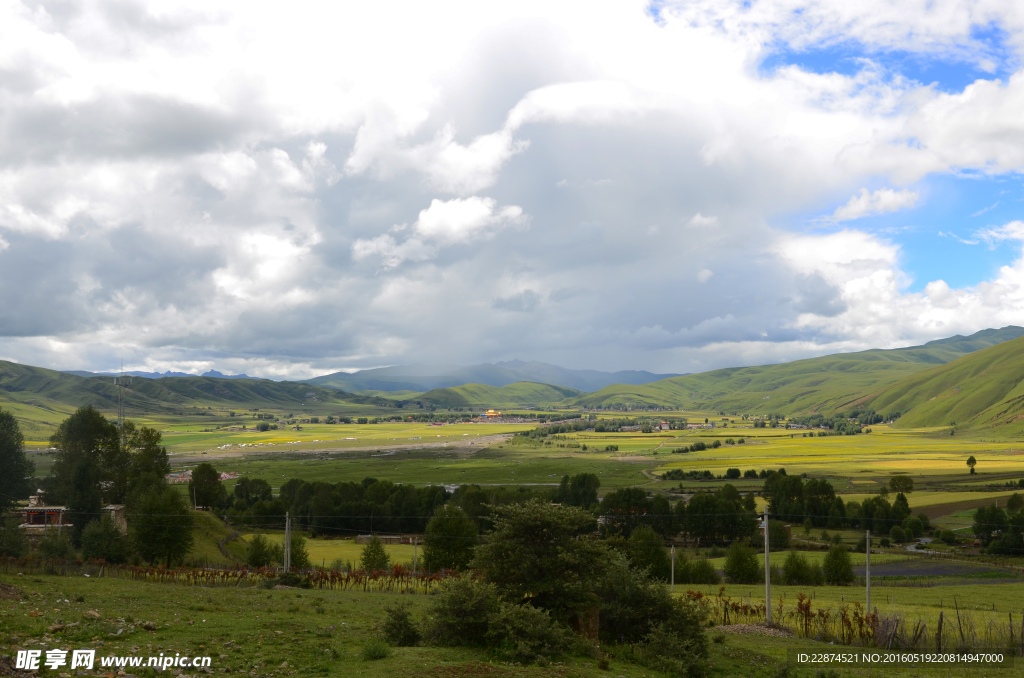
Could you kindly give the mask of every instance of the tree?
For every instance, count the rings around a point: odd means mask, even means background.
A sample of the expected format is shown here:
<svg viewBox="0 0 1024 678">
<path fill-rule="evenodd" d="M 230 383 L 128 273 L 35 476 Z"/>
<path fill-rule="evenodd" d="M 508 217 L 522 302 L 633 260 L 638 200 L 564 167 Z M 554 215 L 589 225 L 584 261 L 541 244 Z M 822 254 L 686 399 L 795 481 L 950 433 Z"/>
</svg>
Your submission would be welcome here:
<svg viewBox="0 0 1024 678">
<path fill-rule="evenodd" d="M 464 570 L 472 560 L 478 537 L 476 523 L 460 508 L 452 504 L 446 504 L 438 507 L 426 527 L 424 539 L 423 568 L 429 572 L 435 572 L 442 569 L 455 570 Z"/>
<path fill-rule="evenodd" d="M 641 525 L 651 525 L 649 514 L 652 514 L 652 503 L 644 489 L 636 487 L 628 487 L 610 492 L 606 495 L 600 505 L 601 512 L 606 521 L 607 531 L 612 532 L 620 532 L 624 538 L 628 538 L 633 529 Z"/>
<path fill-rule="evenodd" d="M 154 563 L 162 561 L 169 566 L 173 563 L 182 561 L 191 549 L 193 541 L 193 517 L 189 508 L 180 493 L 169 487 L 163 487 L 140 495 L 129 510 L 129 534 L 136 549 L 144 559 Z"/>
<path fill-rule="evenodd" d="M 650 527 L 644 526 L 634 530 L 628 541 L 626 548 L 626 553 L 632 567 L 647 569 L 651 577 L 662 580 L 668 580 L 671 573 L 671 558 L 668 550 L 664 545 L 662 538 Z"/>
<path fill-rule="evenodd" d="M 16 418 L 9 412 L 0 408 L 0 516 L 5 516 L 17 500 L 26 498 L 33 488 L 29 485 L 35 466 L 25 457 L 24 439 Z"/>
<path fill-rule="evenodd" d="M 192 477 L 189 483 L 189 498 L 193 500 L 196 507 L 206 507 L 211 508 L 223 504 L 226 497 L 226 491 L 220 481 L 220 473 L 210 464 L 204 462 L 193 469 Z"/>
<path fill-rule="evenodd" d="M 914 488 L 914 482 L 912 477 L 904 474 L 897 474 L 890 479 L 889 484 L 891 490 L 899 494 L 907 494 L 912 492 Z"/>
<path fill-rule="evenodd" d="M 568 621 L 594 605 L 593 589 L 603 574 L 610 555 L 607 547 L 588 536 L 596 528 L 594 517 L 580 508 L 554 506 L 547 502 L 532 500 L 525 503 L 492 507 L 493 530 L 488 541 L 477 548 L 475 567 L 484 573 L 486 580 L 495 584 L 501 596 L 510 601 L 527 601 L 536 607 L 548 610 L 557 620 Z"/>
<path fill-rule="evenodd" d="M 305 570 L 309 568 L 311 564 L 309 558 L 305 537 L 297 531 L 291 532 L 290 567 L 299 570 Z"/>
<path fill-rule="evenodd" d="M 854 577 L 851 559 L 848 551 L 843 546 L 832 546 L 824 558 L 823 567 L 826 585 L 843 586 L 848 585 L 854 581 Z"/>
<path fill-rule="evenodd" d="M 975 457 L 972 455 L 967 459 L 966 464 L 970 469 L 970 474 L 975 474 L 975 468 L 977 461 Z"/>
<path fill-rule="evenodd" d="M 1006 506 L 1006 510 L 1011 513 L 1024 509 L 1024 498 L 1022 498 L 1020 494 L 1014 493 L 1007 499 Z"/>
<path fill-rule="evenodd" d="M 82 531 L 82 557 L 88 559 L 101 559 L 108 563 L 125 563 L 128 559 L 130 548 L 127 538 L 121 532 L 108 513 L 99 520 L 90 522 Z"/>
<path fill-rule="evenodd" d="M 739 584 L 754 584 L 762 577 L 754 551 L 740 542 L 734 542 L 729 549 L 723 570 L 730 583 Z"/>
<path fill-rule="evenodd" d="M 45 497 L 48 502 L 66 505 L 68 522 L 72 524 L 72 541 L 78 543 L 83 529 L 90 522 L 99 518 L 104 499 L 118 503 L 123 502 L 127 489 L 131 459 L 121 450 L 119 430 L 92 406 L 81 407 L 61 424 L 50 439 L 51 445 L 57 448 L 54 464 L 45 485 Z"/>
<path fill-rule="evenodd" d="M 597 503 L 597 492 L 600 487 L 600 480 L 596 474 L 588 473 L 582 473 L 571 477 L 563 476 L 559 489 L 556 493 L 555 501 L 562 504 L 587 508 Z"/>
<path fill-rule="evenodd" d="M 382 541 L 374 534 L 363 548 L 360 560 L 360 568 L 365 571 L 384 570 L 390 569 L 391 565 L 390 556 L 384 548 Z"/>
<path fill-rule="evenodd" d="M 270 540 L 264 534 L 256 532 L 250 539 L 246 555 L 246 564 L 251 567 L 260 568 L 267 567 L 278 561 L 278 552 Z"/>
</svg>

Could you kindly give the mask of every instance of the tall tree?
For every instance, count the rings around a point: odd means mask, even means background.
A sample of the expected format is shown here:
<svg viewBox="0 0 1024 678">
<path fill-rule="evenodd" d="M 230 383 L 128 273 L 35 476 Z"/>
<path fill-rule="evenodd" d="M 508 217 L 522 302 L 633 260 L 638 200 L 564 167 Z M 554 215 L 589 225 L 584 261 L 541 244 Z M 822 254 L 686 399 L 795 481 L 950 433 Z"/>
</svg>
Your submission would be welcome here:
<svg viewBox="0 0 1024 678">
<path fill-rule="evenodd" d="M 189 496 L 197 507 L 215 507 L 221 505 L 226 497 L 226 491 L 220 481 L 220 473 L 210 464 L 204 462 L 193 469 L 192 478 L 189 483 Z"/>
<path fill-rule="evenodd" d="M 143 494 L 135 501 L 129 514 L 129 526 L 130 536 L 135 547 L 144 558 L 151 562 L 163 562 L 168 566 L 184 559 L 192 547 L 193 539 L 193 516 L 181 494 L 167 486 Z"/>
<path fill-rule="evenodd" d="M 0 516 L 5 516 L 17 500 L 26 498 L 33 488 L 30 485 L 35 466 L 25 457 L 24 439 L 17 421 L 11 413 L 0 408 Z"/>
<path fill-rule="evenodd" d="M 425 530 L 423 566 L 429 572 L 435 572 L 442 569 L 459 570 L 465 569 L 472 559 L 477 540 L 477 525 L 460 507 L 450 504 L 446 504 L 437 508 L 433 517 L 428 523 Z"/>
<path fill-rule="evenodd" d="M 63 421 L 50 439 L 51 445 L 57 448 L 54 464 L 45 485 L 45 496 L 48 503 L 65 505 L 68 509 L 67 519 L 73 525 L 72 539 L 78 545 L 82 531 L 89 522 L 99 519 L 103 501 L 123 502 L 127 489 L 131 457 L 121 448 L 118 428 L 91 406 L 84 406 Z"/>
</svg>

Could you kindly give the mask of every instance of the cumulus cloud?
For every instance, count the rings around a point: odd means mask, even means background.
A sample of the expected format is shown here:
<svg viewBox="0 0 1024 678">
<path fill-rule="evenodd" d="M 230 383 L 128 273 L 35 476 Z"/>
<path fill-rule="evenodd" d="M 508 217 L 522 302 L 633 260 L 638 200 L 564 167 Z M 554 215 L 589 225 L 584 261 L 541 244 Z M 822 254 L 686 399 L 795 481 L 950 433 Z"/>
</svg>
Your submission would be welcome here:
<svg viewBox="0 0 1024 678">
<path fill-rule="evenodd" d="M 844 205 L 840 207 L 831 215 L 830 220 L 834 222 L 842 222 L 854 220 L 867 216 L 879 215 L 914 207 L 918 203 L 919 193 L 909 190 L 879 189 L 871 193 L 864 187 L 858 194 L 854 196 Z"/>
<path fill-rule="evenodd" d="M 1013 4 L 982 2 L 844 3 L 819 0 L 660 2 L 656 13 L 640 0 L 594 8 L 588 3 L 354 4 L 292 3 L 286 16 L 273 6 L 209 2 L 113 4 L 86 0 L 71 11 L 59 4 L 7 3 L 0 13 L 0 355 L 54 367 L 108 369 L 122 356 L 132 368 L 209 369 L 281 377 L 400 362 L 463 362 L 528 357 L 583 367 L 685 371 L 926 340 L 1006 322 L 1023 323 L 1019 260 L 988 280 L 960 289 L 932 280 L 918 293 L 909 292 L 899 243 L 853 229 L 856 218 L 914 207 L 927 191 L 862 186 L 909 186 L 936 173 L 1010 174 L 1024 170 L 1023 74 L 1024 13 Z M 881 58 L 890 52 L 1009 73 L 946 91 L 905 77 Z M 792 65 L 763 67 L 770 56 L 835 47 L 857 55 L 852 73 L 814 72 Z M 828 212 L 838 232 L 806 236 L 791 215 Z M 989 245 L 1020 242 L 1023 229 L 1015 222 L 970 236 Z M 996 28 L 1004 38 L 998 45 L 979 37 L 979 28 Z"/>
</svg>

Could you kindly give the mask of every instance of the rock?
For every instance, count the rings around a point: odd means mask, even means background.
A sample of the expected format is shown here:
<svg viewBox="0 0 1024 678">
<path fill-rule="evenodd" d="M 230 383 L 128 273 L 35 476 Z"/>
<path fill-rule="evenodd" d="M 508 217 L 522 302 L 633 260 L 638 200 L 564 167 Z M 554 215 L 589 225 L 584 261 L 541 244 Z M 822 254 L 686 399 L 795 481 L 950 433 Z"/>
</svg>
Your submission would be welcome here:
<svg viewBox="0 0 1024 678">
<path fill-rule="evenodd" d="M 48 631 L 52 633 L 55 632 L 62 631 L 65 627 L 65 625 L 59 623 L 55 623 L 49 627 Z"/>
<path fill-rule="evenodd" d="M 96 620 L 101 619 L 101 614 L 96 610 L 88 610 L 83 613 L 83 618 Z"/>
<path fill-rule="evenodd" d="M 224 643 L 223 647 L 230 647 L 234 645 L 235 641 L 233 640 L 229 640 L 228 642 Z"/>
<path fill-rule="evenodd" d="M 156 631 L 157 629 L 157 625 L 153 622 L 149 621 L 151 622 L 145 622 L 143 625 L 144 630 L 151 631 Z"/>
<path fill-rule="evenodd" d="M 288 667 L 288 663 L 289 662 L 285 661 L 280 664 L 279 668 L 286 668 Z"/>
</svg>

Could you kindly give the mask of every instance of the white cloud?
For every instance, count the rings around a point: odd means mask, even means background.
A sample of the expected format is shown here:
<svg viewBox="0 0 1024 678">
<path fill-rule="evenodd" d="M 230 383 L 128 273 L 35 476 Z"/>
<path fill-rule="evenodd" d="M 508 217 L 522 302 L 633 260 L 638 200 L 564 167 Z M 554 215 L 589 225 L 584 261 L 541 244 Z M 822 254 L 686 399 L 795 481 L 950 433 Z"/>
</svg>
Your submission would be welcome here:
<svg viewBox="0 0 1024 678">
<path fill-rule="evenodd" d="M 697 279 L 700 283 L 704 283 L 708 281 L 713 275 L 712 271 L 708 269 L 701 269 L 697 274 Z"/>
<path fill-rule="evenodd" d="M 698 212 L 690 219 L 689 224 L 696 227 L 713 227 L 718 225 L 718 218 L 715 216 L 705 216 Z"/>
<path fill-rule="evenodd" d="M 1002 242 L 1011 241 L 1024 241 L 1024 221 L 1016 220 L 999 227 L 991 227 L 977 231 L 975 236 L 987 242 L 991 249 Z"/>
<path fill-rule="evenodd" d="M 867 216 L 879 215 L 914 207 L 919 199 L 919 193 L 909 190 L 879 189 L 870 193 L 866 188 L 862 188 L 860 192 L 839 208 L 831 215 L 830 220 L 834 222 L 841 222 L 854 220 Z"/>
<path fill-rule="evenodd" d="M 446 243 L 464 242 L 480 237 L 487 237 L 505 226 L 525 223 L 526 218 L 521 207 L 512 205 L 498 209 L 496 201 L 492 198 L 472 196 L 468 198 L 445 201 L 434 199 L 428 208 L 420 212 L 414 228 L 420 235 Z"/>
</svg>

